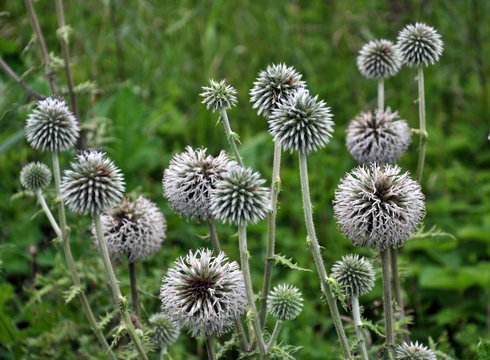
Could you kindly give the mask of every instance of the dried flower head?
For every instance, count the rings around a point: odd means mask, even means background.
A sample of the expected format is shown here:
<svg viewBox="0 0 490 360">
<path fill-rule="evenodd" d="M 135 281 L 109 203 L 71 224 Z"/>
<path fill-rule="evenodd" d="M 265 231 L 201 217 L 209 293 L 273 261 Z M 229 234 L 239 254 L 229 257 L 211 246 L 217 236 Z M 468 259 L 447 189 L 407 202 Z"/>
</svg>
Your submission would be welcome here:
<svg viewBox="0 0 490 360">
<path fill-rule="evenodd" d="M 214 257 L 209 249 L 201 249 L 193 253 L 191 250 L 185 258 L 178 258 L 175 262 L 175 267 L 170 269 L 164 278 L 161 290 L 162 309 L 171 320 L 183 327 L 188 327 L 193 337 L 219 335 L 227 331 L 232 325 L 235 319 L 239 318 L 245 309 L 246 299 L 245 288 L 243 275 L 235 261 L 227 263 L 227 256 L 222 251 Z"/>
<path fill-rule="evenodd" d="M 396 358 L 399 360 L 436 360 L 436 356 L 434 352 L 430 349 L 425 346 L 421 343 L 419 344 L 417 340 L 415 343 L 411 342 L 410 343 L 404 342 L 396 347 Z"/>
<path fill-rule="evenodd" d="M 337 261 L 332 268 L 332 274 L 337 283 L 341 285 L 345 294 L 358 297 L 369 292 L 373 288 L 375 280 L 375 274 L 373 266 L 370 261 L 369 261 L 363 257 L 360 257 L 356 254 L 351 254 L 342 257 L 342 260 Z"/>
<path fill-rule="evenodd" d="M 203 97 L 202 103 L 206 105 L 207 109 L 210 109 L 214 112 L 221 109 L 229 109 L 234 106 L 237 102 L 237 93 L 236 89 L 226 83 L 226 80 L 221 80 L 219 83 L 210 78 L 209 82 L 210 86 L 208 87 L 202 87 L 203 91 L 199 96 Z"/>
<path fill-rule="evenodd" d="M 371 41 L 362 47 L 357 58 L 357 65 L 362 75 L 368 78 L 384 78 L 391 77 L 397 74 L 401 66 L 401 56 L 396 46 L 391 41 L 383 39 Z"/>
<path fill-rule="evenodd" d="M 422 23 L 417 23 L 414 25 L 410 24 L 400 31 L 397 40 L 397 46 L 401 52 L 402 62 L 410 67 L 418 66 L 423 64 L 426 66 L 437 62 L 443 51 L 443 41 L 441 40 L 441 36 L 434 28 Z"/>
<path fill-rule="evenodd" d="M 164 349 L 170 345 L 176 342 L 178 338 L 180 333 L 180 329 L 178 325 L 174 322 L 169 319 L 165 314 L 161 313 L 154 313 L 149 319 L 149 323 L 152 330 L 153 331 L 152 336 L 153 341 L 161 348 Z"/>
<path fill-rule="evenodd" d="M 303 300 L 301 292 L 294 286 L 286 284 L 281 284 L 273 288 L 269 295 L 267 304 L 268 312 L 273 315 L 276 319 L 284 321 L 285 320 L 294 320 L 301 313 L 303 305 Z"/>
<path fill-rule="evenodd" d="M 125 189 L 123 177 L 120 171 L 109 158 L 105 157 L 105 153 L 94 150 L 80 152 L 77 156 L 76 161 L 71 163 L 72 169 L 66 171 L 61 183 L 61 191 L 63 198 L 71 211 L 81 214 L 98 214 L 108 209 L 118 203 L 121 199 Z"/>
<path fill-rule="evenodd" d="M 381 165 L 374 163 L 369 166 L 359 166 L 345 176 L 335 192 L 334 207 L 334 213 L 341 231 L 356 245 L 375 247 L 382 250 L 388 247 L 398 248 L 405 242 L 418 227 L 425 214 L 425 199 L 420 186 L 416 181 L 412 180 L 408 172 L 401 175 L 399 166 Z"/>
<path fill-rule="evenodd" d="M 34 191 L 41 190 L 45 188 L 50 184 L 51 178 L 51 172 L 48 167 L 44 164 L 39 162 L 31 162 L 24 166 L 21 171 L 20 176 L 20 181 L 23 187 L 26 189 Z"/>
<path fill-rule="evenodd" d="M 408 148 L 411 142 L 411 131 L 406 121 L 399 119 L 398 113 L 393 111 L 388 107 L 385 111 L 377 109 L 374 114 L 371 112 L 362 112 L 355 118 L 351 121 L 347 130 L 346 144 L 349 151 L 356 161 L 362 164 L 373 162 L 384 163 L 391 163 L 396 162 L 399 158 Z"/>
</svg>

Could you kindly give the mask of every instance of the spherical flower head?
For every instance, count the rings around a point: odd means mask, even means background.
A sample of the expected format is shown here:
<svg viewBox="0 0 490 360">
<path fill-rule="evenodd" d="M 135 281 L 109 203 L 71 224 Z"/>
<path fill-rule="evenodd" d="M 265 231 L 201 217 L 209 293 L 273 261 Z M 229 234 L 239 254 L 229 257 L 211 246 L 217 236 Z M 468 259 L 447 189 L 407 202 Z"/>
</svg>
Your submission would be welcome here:
<svg viewBox="0 0 490 360">
<path fill-rule="evenodd" d="M 237 93 L 236 89 L 226 83 L 226 80 L 221 80 L 219 83 L 210 78 L 209 82 L 210 86 L 208 87 L 202 87 L 203 91 L 199 96 L 203 97 L 202 103 L 206 105 L 207 109 L 210 109 L 214 112 L 221 109 L 229 109 L 237 104 Z"/>
<path fill-rule="evenodd" d="M 399 158 L 408 148 L 411 142 L 411 131 L 406 121 L 399 119 L 398 112 L 392 112 L 389 107 L 384 110 L 376 110 L 374 114 L 371 112 L 361 112 L 356 118 L 351 121 L 347 130 L 346 144 L 349 151 L 356 161 L 362 164 L 374 162 L 383 163 L 395 163 Z"/>
<path fill-rule="evenodd" d="M 45 188 L 50 184 L 51 178 L 51 172 L 48 167 L 44 164 L 39 162 L 31 162 L 23 167 L 20 174 L 20 181 L 22 185 L 25 189 L 34 191 L 41 190 Z"/>
<path fill-rule="evenodd" d="M 225 332 L 232 326 L 235 319 L 239 318 L 245 309 L 246 299 L 244 279 L 238 265 L 235 261 L 227 263 L 227 256 L 222 251 L 214 257 L 209 249 L 200 249 L 194 253 L 190 251 L 186 257 L 177 259 L 174 268 L 171 268 L 163 279 L 161 290 L 162 310 L 173 321 L 188 328 L 193 337 L 219 335 Z"/>
<path fill-rule="evenodd" d="M 391 41 L 383 39 L 371 41 L 362 47 L 357 58 L 357 65 L 362 75 L 367 78 L 374 78 L 378 79 L 391 77 L 397 74 L 401 66 L 401 56 L 396 46 Z"/>
<path fill-rule="evenodd" d="M 156 344 L 160 346 L 160 348 L 165 348 L 172 344 L 176 342 L 178 338 L 180 333 L 180 329 L 178 325 L 174 322 L 169 319 L 165 314 L 161 313 L 154 313 L 149 319 L 149 323 L 152 330 L 152 338 Z"/>
<path fill-rule="evenodd" d="M 267 305 L 268 311 L 271 314 L 277 319 L 282 321 L 287 320 L 295 320 L 302 311 L 303 303 L 302 293 L 294 286 L 286 284 L 281 284 L 277 286 L 270 292 Z"/>
<path fill-rule="evenodd" d="M 270 116 L 272 112 L 282 100 L 286 99 L 291 96 L 294 92 L 301 88 L 305 88 L 306 86 L 305 82 L 301 80 L 302 75 L 296 71 L 293 67 L 288 67 L 284 64 L 273 64 L 268 66 L 266 70 L 260 71 L 258 77 L 254 83 L 253 87 L 250 91 L 250 100 L 253 104 L 253 109 L 258 109 L 258 115 L 262 114 L 266 117 Z"/>
<path fill-rule="evenodd" d="M 357 255 L 350 254 L 341 258 L 343 259 L 336 262 L 332 268 L 332 274 L 337 283 L 341 285 L 345 294 L 352 296 L 358 297 L 369 292 L 373 288 L 375 280 L 375 274 L 373 266 L 370 261 Z"/>
<path fill-rule="evenodd" d="M 165 238 L 166 225 L 165 218 L 154 203 L 145 198 L 140 196 L 136 201 L 132 202 L 125 198 L 122 203 L 109 209 L 106 214 L 101 216 L 101 222 L 104 236 L 109 254 L 112 259 L 128 259 L 129 262 L 133 262 L 147 259 L 160 249 L 161 245 Z M 93 225 L 92 230 L 94 237 L 96 236 L 95 229 Z"/>
<path fill-rule="evenodd" d="M 400 51 L 402 59 L 402 63 L 412 67 L 418 66 L 422 64 L 426 66 L 437 62 L 443 51 L 443 41 L 441 40 L 441 36 L 434 28 L 422 23 L 416 23 L 415 25 L 409 24 L 402 30 L 400 32 L 397 39 L 397 46 Z"/>
<path fill-rule="evenodd" d="M 307 154 L 324 146 L 328 143 L 332 135 L 334 122 L 332 120 L 332 115 L 329 108 L 323 100 L 319 101 L 318 96 L 312 97 L 306 89 L 299 89 L 295 94 L 288 98 L 283 100 L 273 112 L 268 121 L 269 125 L 269 132 L 273 137 L 275 142 L 279 142 L 284 150 L 295 151 L 300 151 Z"/>
<path fill-rule="evenodd" d="M 221 180 L 217 182 L 216 188 L 212 190 L 210 198 L 212 215 L 217 219 L 231 224 L 244 225 L 250 222 L 255 223 L 264 218 L 270 209 L 270 199 L 269 190 L 261 185 L 265 183 L 258 172 L 254 172 L 249 168 L 237 167 L 232 168 L 224 174 Z"/>
<path fill-rule="evenodd" d="M 43 151 L 49 150 L 53 152 L 57 152 L 64 151 L 72 147 L 76 142 L 79 136 L 80 131 L 78 122 L 68 107 L 63 99 L 50 97 L 38 102 L 37 107 L 28 117 L 25 127 L 26 139 L 31 146 L 36 150 L 40 149 Z"/>
<path fill-rule="evenodd" d="M 94 215 L 102 212 L 117 204 L 122 198 L 125 189 L 123 177 L 120 171 L 109 158 L 105 157 L 105 153 L 93 150 L 80 152 L 77 156 L 76 161 L 71 163 L 72 170 L 66 170 L 61 183 L 61 190 L 62 196 L 71 211 L 81 214 L 89 214 Z"/>
<path fill-rule="evenodd" d="M 435 353 L 433 351 L 417 341 L 415 343 L 411 342 L 410 343 L 404 342 L 396 347 L 396 358 L 399 360 L 437 360 Z"/>
<path fill-rule="evenodd" d="M 216 157 L 206 154 L 205 148 L 195 150 L 190 147 L 186 147 L 186 151 L 175 155 L 170 162 L 169 168 L 165 170 L 163 178 L 163 194 L 168 199 L 170 207 L 181 216 L 192 219 L 200 220 L 210 215 L 210 202 L 209 197 L 211 192 L 226 171 L 238 164 L 234 161 L 230 160 L 227 154 L 223 151 Z"/>
<path fill-rule="evenodd" d="M 412 180 L 408 172 L 401 175 L 399 166 L 381 165 L 374 163 L 369 166 L 359 166 L 345 176 L 335 192 L 334 207 L 334 215 L 337 220 L 339 229 L 352 241 L 354 245 L 369 246 L 382 250 L 388 247 L 397 248 L 403 245 L 406 239 L 410 238 L 411 234 L 416 231 L 425 215 L 425 199 L 420 186 L 416 181 Z"/>
</svg>

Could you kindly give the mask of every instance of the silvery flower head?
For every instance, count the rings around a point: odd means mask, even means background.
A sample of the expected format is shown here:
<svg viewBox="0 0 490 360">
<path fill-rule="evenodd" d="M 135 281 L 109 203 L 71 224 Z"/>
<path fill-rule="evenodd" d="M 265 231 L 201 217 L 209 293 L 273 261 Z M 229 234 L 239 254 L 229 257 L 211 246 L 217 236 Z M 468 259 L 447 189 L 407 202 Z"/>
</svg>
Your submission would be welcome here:
<svg viewBox="0 0 490 360">
<path fill-rule="evenodd" d="M 51 172 L 49 168 L 44 164 L 39 162 L 31 162 L 24 166 L 21 171 L 20 176 L 20 181 L 23 187 L 26 189 L 34 191 L 41 190 L 45 188 L 50 184 L 51 178 Z"/>
<path fill-rule="evenodd" d="M 303 304 L 303 300 L 301 292 L 294 286 L 286 284 L 281 284 L 273 288 L 269 295 L 267 304 L 268 312 L 273 315 L 277 319 L 283 321 L 296 319 L 302 310 Z"/>
<path fill-rule="evenodd" d="M 441 40 L 441 36 L 434 28 L 422 23 L 417 23 L 414 25 L 410 24 L 400 31 L 397 40 L 397 46 L 401 52 L 402 62 L 410 67 L 418 66 L 423 64 L 426 66 L 437 62 L 443 51 L 443 41 Z"/>
<path fill-rule="evenodd" d="M 425 215 L 425 199 L 420 186 L 416 181 L 412 180 L 408 172 L 400 175 L 401 169 L 395 165 L 379 165 L 374 163 L 369 166 L 359 166 L 345 176 L 335 192 L 334 207 L 334 215 L 337 220 L 339 229 L 352 241 L 354 245 L 369 246 L 383 250 L 389 247 L 397 248 L 403 245 L 406 239 L 410 238 L 411 234 L 416 231 Z"/>
<path fill-rule="evenodd" d="M 375 274 L 373 266 L 370 261 L 369 261 L 363 257 L 360 257 L 356 254 L 351 254 L 342 257 L 342 260 L 337 261 L 332 268 L 332 274 L 337 283 L 341 285 L 345 294 L 358 297 L 369 292 L 373 288 L 375 280 Z"/>
<path fill-rule="evenodd" d="M 71 211 L 81 214 L 89 214 L 94 215 L 102 212 L 117 204 L 122 198 L 125 189 L 123 177 L 120 171 L 109 158 L 105 157 L 105 153 L 94 150 L 80 152 L 77 156 L 76 161 L 71 163 L 72 169 L 66 171 L 61 183 L 61 191 L 63 198 Z"/>
<path fill-rule="evenodd" d="M 210 78 L 209 83 L 210 87 L 202 87 L 203 91 L 199 96 L 203 97 L 202 103 L 205 104 L 207 109 L 210 109 L 214 112 L 221 109 L 229 109 L 237 104 L 237 93 L 236 89 L 231 86 L 227 84 L 225 80 L 221 80 L 219 83 Z"/>
<path fill-rule="evenodd" d="M 255 223 L 264 218 L 270 209 L 270 200 L 269 189 L 263 186 L 265 180 L 261 179 L 259 173 L 253 171 L 249 168 L 237 167 L 232 168 L 224 174 L 221 180 L 217 182 L 215 189 L 211 190 L 210 202 L 212 215 L 217 219 L 231 224 L 244 225 L 250 222 Z"/>
<path fill-rule="evenodd" d="M 436 356 L 433 351 L 417 341 L 415 343 L 411 342 L 410 343 L 404 342 L 396 347 L 396 358 L 399 360 L 436 360 Z"/>
<path fill-rule="evenodd" d="M 253 87 L 250 91 L 250 100 L 253 104 L 253 109 L 258 109 L 258 115 L 263 113 L 265 117 L 269 117 L 273 111 L 281 101 L 288 98 L 298 89 L 306 87 L 305 82 L 301 80 L 302 75 L 296 71 L 293 67 L 288 67 L 284 64 L 273 64 L 268 66 L 266 70 L 260 71 L 258 77 L 254 83 Z"/>
<path fill-rule="evenodd" d="M 215 257 L 209 249 L 200 249 L 194 253 L 190 251 L 186 257 L 177 259 L 173 268 L 169 269 L 167 275 L 163 279 L 161 290 L 162 309 L 169 318 L 181 326 L 189 328 L 192 337 L 209 336 L 213 334 L 219 335 L 225 332 L 232 326 L 235 319 L 239 318 L 245 309 L 246 299 L 244 279 L 236 261 L 229 262 L 225 253 L 221 252 Z"/>
<path fill-rule="evenodd" d="M 376 110 L 374 114 L 370 111 L 361 113 L 351 121 L 347 130 L 346 144 L 349 151 L 356 161 L 362 164 L 373 162 L 384 163 L 391 163 L 396 162 L 399 158 L 408 148 L 411 142 L 411 132 L 410 128 L 405 120 L 399 119 L 398 112 L 393 112 L 389 107 L 384 110 Z"/>
<path fill-rule="evenodd" d="M 386 78 L 391 77 L 397 74 L 401 66 L 401 56 L 396 46 L 391 41 L 383 39 L 371 41 L 362 47 L 357 58 L 357 65 L 362 75 L 368 78 Z"/>
<path fill-rule="evenodd" d="M 104 236 L 109 254 L 112 259 L 127 259 L 131 262 L 147 259 L 160 249 L 161 245 L 165 238 L 166 225 L 165 218 L 154 203 L 145 198 L 140 196 L 136 201 L 132 202 L 126 197 L 122 203 L 109 209 L 106 214 L 101 216 L 101 222 Z M 92 230 L 95 238 L 95 226 Z"/>
<path fill-rule="evenodd" d="M 224 173 L 232 167 L 237 166 L 236 162 L 229 159 L 228 155 L 223 150 L 216 158 L 210 155 L 206 155 L 206 149 L 202 148 L 195 150 L 188 146 L 185 152 L 175 155 L 170 162 L 169 168 L 165 170 L 162 183 L 164 196 L 168 199 L 170 207 L 181 216 L 193 219 L 200 220 L 207 217 L 210 213 L 210 193 L 215 187 L 217 183 L 222 177 Z"/>
<path fill-rule="evenodd" d="M 178 338 L 180 333 L 180 329 L 178 325 L 174 322 L 169 319 L 165 314 L 161 313 L 154 313 L 149 319 L 149 323 L 152 330 L 152 338 L 154 341 L 160 348 L 165 349 L 170 345 L 176 342 Z"/>
<path fill-rule="evenodd" d="M 25 127 L 26 139 L 31 146 L 36 150 L 40 149 L 43 151 L 49 150 L 53 152 L 58 152 L 67 150 L 75 144 L 79 136 L 80 131 L 78 122 L 68 107 L 63 99 L 52 97 L 37 102 L 37 107 L 28 117 Z"/>
<path fill-rule="evenodd" d="M 283 100 L 272 113 L 268 120 L 269 126 L 269 132 L 273 137 L 274 141 L 280 143 L 284 151 L 289 150 L 290 152 L 299 151 L 307 154 L 320 148 L 328 143 L 332 135 L 334 122 L 331 120 L 332 116 L 330 109 L 323 100 L 318 100 L 318 96 L 312 97 L 306 89 L 299 89 L 295 94 L 288 98 Z"/>
</svg>

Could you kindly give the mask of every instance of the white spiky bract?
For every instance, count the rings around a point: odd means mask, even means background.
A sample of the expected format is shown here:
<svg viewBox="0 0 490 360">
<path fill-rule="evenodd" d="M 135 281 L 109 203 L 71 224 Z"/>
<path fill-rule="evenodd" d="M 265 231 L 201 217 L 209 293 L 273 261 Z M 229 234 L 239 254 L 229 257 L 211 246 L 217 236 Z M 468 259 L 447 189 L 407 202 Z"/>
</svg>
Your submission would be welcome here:
<svg viewBox="0 0 490 360">
<path fill-rule="evenodd" d="M 94 150 L 88 150 L 79 153 L 76 158 L 76 161 L 71 163 L 72 170 L 66 170 L 61 183 L 61 190 L 62 196 L 71 211 L 81 214 L 89 214 L 93 215 L 98 214 L 108 209 L 121 201 L 125 189 L 123 176 L 121 172 L 109 158 L 105 157 L 105 153 Z"/>
<path fill-rule="evenodd" d="M 351 121 L 347 130 L 346 144 L 349 152 L 357 162 L 364 164 L 373 162 L 384 163 L 391 163 L 396 162 L 399 158 L 408 148 L 411 142 L 411 130 L 406 121 L 399 118 L 398 113 L 393 111 L 388 107 L 385 111 L 377 109 L 374 114 L 370 111 L 361 113 Z"/>
<path fill-rule="evenodd" d="M 193 337 L 219 335 L 225 332 L 232 326 L 235 319 L 239 318 L 245 309 L 246 300 L 244 278 L 237 262 L 229 262 L 225 253 L 221 252 L 215 257 L 209 249 L 200 249 L 194 253 L 190 251 L 186 257 L 177 259 L 173 268 L 171 268 L 163 279 L 161 290 L 162 309 L 169 318 L 183 327 L 187 327 Z"/>
<path fill-rule="evenodd" d="M 221 109 L 229 109 L 237 104 L 237 92 L 235 88 L 225 82 L 227 81 L 222 79 L 219 83 L 210 78 L 208 87 L 202 87 L 203 92 L 199 95 L 203 98 L 202 103 L 205 104 L 207 109 L 211 109 L 213 113 L 214 112 Z"/>
<path fill-rule="evenodd" d="M 404 243 L 419 226 L 425 214 L 425 199 L 419 184 L 410 177 L 409 173 L 400 174 L 400 168 L 395 165 L 379 165 L 374 163 L 369 166 L 359 166 L 346 175 L 342 180 L 335 192 L 334 207 L 334 215 L 337 220 L 339 229 L 352 241 L 354 245 L 369 246 L 382 250 L 388 247 L 396 248 L 401 247 Z"/>
<path fill-rule="evenodd" d="M 283 321 L 296 319 L 302 311 L 303 303 L 302 293 L 294 286 L 287 284 L 281 284 L 273 288 L 268 297 L 268 302 L 267 304 L 268 312 L 277 319 Z"/>
<path fill-rule="evenodd" d="M 49 168 L 44 164 L 39 162 L 31 162 L 24 166 L 21 171 L 20 176 L 20 181 L 23 187 L 26 189 L 35 191 L 44 189 L 50 184 L 51 180 L 51 172 Z"/>
<path fill-rule="evenodd" d="M 79 136 L 80 129 L 77 121 L 75 117 L 69 109 L 64 100 L 60 98 L 50 97 L 37 102 L 37 108 L 29 115 L 25 126 L 26 140 L 35 150 L 58 152 L 67 150 L 75 144 Z"/>
<path fill-rule="evenodd" d="M 397 46 L 400 51 L 403 63 L 410 67 L 422 65 L 428 66 L 430 64 L 435 64 L 439 59 L 442 54 L 444 45 L 440 34 L 432 27 L 422 23 L 416 23 L 415 25 L 410 24 L 400 31 L 397 40 Z"/>
<path fill-rule="evenodd" d="M 180 333 L 180 329 L 178 325 L 174 322 L 169 319 L 165 314 L 161 313 L 155 313 L 149 318 L 149 322 L 152 332 L 152 338 L 156 344 L 160 346 L 161 348 L 165 348 L 172 344 L 176 342 L 178 338 Z"/>
<path fill-rule="evenodd" d="M 411 342 L 410 343 L 404 342 L 396 347 L 396 358 L 399 360 L 437 360 L 435 353 L 433 351 L 417 341 L 415 343 Z"/>
<path fill-rule="evenodd" d="M 357 58 L 357 65 L 362 75 L 368 78 L 386 78 L 391 77 L 397 74 L 401 66 L 401 56 L 398 49 L 393 42 L 383 39 L 371 41 L 362 47 Z"/>
<path fill-rule="evenodd" d="M 332 268 L 332 274 L 337 283 L 341 285 L 345 294 L 358 297 L 369 292 L 373 288 L 375 280 L 375 274 L 373 266 L 370 261 L 356 254 L 351 254 L 342 257 L 342 260 L 337 261 Z"/>
</svg>

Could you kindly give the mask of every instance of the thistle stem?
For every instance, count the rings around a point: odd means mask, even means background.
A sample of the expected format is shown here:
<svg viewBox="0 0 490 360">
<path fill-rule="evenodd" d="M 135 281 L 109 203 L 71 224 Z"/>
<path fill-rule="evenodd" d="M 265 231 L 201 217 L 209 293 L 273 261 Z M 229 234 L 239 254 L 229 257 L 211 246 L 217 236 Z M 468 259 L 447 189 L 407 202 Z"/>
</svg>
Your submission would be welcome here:
<svg viewBox="0 0 490 360">
<path fill-rule="evenodd" d="M 394 294 L 394 298 L 397 305 L 400 313 L 403 318 L 405 315 L 403 299 L 401 289 L 401 283 L 399 275 L 398 264 L 398 250 L 390 247 L 390 255 L 392 278 L 392 285 Z M 402 336 L 403 340 L 407 342 L 409 341 L 409 337 L 407 333 L 403 333 Z M 408 325 L 404 324 L 402 329 L 408 330 Z"/>
<path fill-rule="evenodd" d="M 426 129 L 426 120 L 425 103 L 424 80 L 423 69 L 423 65 L 418 65 L 418 90 L 419 96 L 418 100 L 419 106 L 419 128 L 420 132 L 419 139 L 420 137 L 419 154 L 417 168 L 416 177 L 418 182 L 421 183 L 423 172 L 425 160 L 426 143 L 428 135 Z"/>
<path fill-rule="evenodd" d="M 206 345 L 207 349 L 208 357 L 209 360 L 216 360 L 216 356 L 215 349 L 214 341 L 212 336 L 210 336 L 206 338 Z"/>
<path fill-rule="evenodd" d="M 389 251 L 384 249 L 381 253 L 382 274 L 383 288 L 383 295 L 384 317 L 385 322 L 386 344 L 389 353 L 391 354 L 394 344 L 393 318 L 392 305 L 391 295 L 390 272 L 390 267 Z"/>
<path fill-rule="evenodd" d="M 378 79 L 378 108 L 379 110 L 383 110 L 384 108 L 384 78 L 382 77 Z"/>
<path fill-rule="evenodd" d="M 5 73 L 8 76 L 15 82 L 30 96 L 34 97 L 39 100 L 43 100 L 45 97 L 25 83 L 12 69 L 4 60 L 1 56 L 0 58 L 0 67 Z"/>
<path fill-rule="evenodd" d="M 61 231 L 48 206 L 47 205 L 44 197 L 41 190 L 40 189 L 36 191 L 36 194 L 38 198 L 40 204 L 53 229 L 57 235 L 60 240 L 62 237 Z"/>
<path fill-rule="evenodd" d="M 139 327 L 140 323 L 139 300 L 137 285 L 137 280 L 136 276 L 135 263 L 132 261 L 128 261 L 128 266 L 130 281 L 130 285 L 132 305 L 132 314 L 134 318 L 134 323 Z"/>
<path fill-rule="evenodd" d="M 266 351 L 269 352 L 275 344 L 276 343 L 281 330 L 284 322 L 281 320 L 277 320 L 272 334 L 269 342 L 267 346 Z"/>
<path fill-rule="evenodd" d="M 227 113 L 225 108 L 221 108 L 219 109 L 222 121 L 229 144 L 236 159 L 240 166 L 244 167 L 244 164 L 242 159 L 240 155 L 236 144 L 236 140 L 234 137 L 235 134 L 232 132 L 227 114 Z"/>
<path fill-rule="evenodd" d="M 366 346 L 366 342 L 362 333 L 362 327 L 361 315 L 360 311 L 359 300 L 357 296 L 352 296 L 352 310 L 354 322 L 355 331 L 357 339 L 358 340 L 361 353 L 363 360 L 369 360 Z"/>
</svg>

